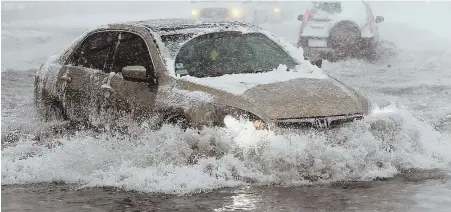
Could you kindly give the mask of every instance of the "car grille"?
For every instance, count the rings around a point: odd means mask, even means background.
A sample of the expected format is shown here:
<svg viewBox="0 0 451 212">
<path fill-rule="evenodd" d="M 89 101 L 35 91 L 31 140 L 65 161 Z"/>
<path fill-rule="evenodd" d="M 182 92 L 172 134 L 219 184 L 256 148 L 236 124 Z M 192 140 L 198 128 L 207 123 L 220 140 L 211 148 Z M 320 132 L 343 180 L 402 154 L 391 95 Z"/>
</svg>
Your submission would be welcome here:
<svg viewBox="0 0 451 212">
<path fill-rule="evenodd" d="M 200 17 L 207 18 L 224 19 L 228 17 L 229 13 L 228 9 L 226 8 L 209 8 L 201 10 L 200 15 Z"/>
<path fill-rule="evenodd" d="M 344 124 L 352 122 L 355 120 L 359 120 L 363 118 L 363 115 L 355 114 L 357 115 L 345 116 L 341 116 L 319 117 L 304 118 L 294 119 L 279 119 L 276 123 L 277 128 L 293 129 L 330 129 L 340 127 Z"/>
</svg>

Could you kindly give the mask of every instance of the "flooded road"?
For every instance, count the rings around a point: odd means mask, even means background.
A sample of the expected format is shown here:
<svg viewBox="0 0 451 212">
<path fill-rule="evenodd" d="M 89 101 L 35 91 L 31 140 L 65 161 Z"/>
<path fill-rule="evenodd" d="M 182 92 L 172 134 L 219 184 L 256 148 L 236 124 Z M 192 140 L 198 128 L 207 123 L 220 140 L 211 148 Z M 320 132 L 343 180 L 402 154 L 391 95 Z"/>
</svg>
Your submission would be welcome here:
<svg viewBox="0 0 451 212">
<path fill-rule="evenodd" d="M 102 15 L 79 14 L 74 10 L 71 16 L 63 16 L 70 8 L 61 8 L 61 14 L 45 18 L 43 14 L 27 15 L 11 12 L 17 20 L 2 19 L 2 73 L 1 77 L 2 121 L 2 211 L 401 211 L 449 211 L 451 203 L 451 66 L 448 35 L 435 36 L 446 29 L 435 30 L 424 25 L 415 29 L 416 23 L 408 23 L 410 17 L 418 17 L 416 12 L 402 14 L 405 22 L 396 22 L 398 8 L 375 4 L 374 12 L 393 18 L 380 25 L 381 35 L 393 44 L 393 52 L 384 59 L 373 63 L 355 59 L 323 64 L 325 72 L 364 93 L 375 105 L 374 113 L 363 121 L 354 123 L 342 129 L 333 137 L 313 133 L 278 136 L 247 130 L 241 122 L 224 129 L 206 129 L 199 134 L 168 125 L 159 130 L 138 129 L 132 138 L 81 131 L 69 136 L 54 135 L 41 140 L 37 139 L 42 133 L 47 133 L 49 123 L 43 123 L 37 118 L 33 102 L 33 90 L 34 74 L 47 57 L 58 52 L 89 27 L 103 21 L 115 21 L 121 18 L 146 18 L 149 13 L 112 15 L 107 12 Z M 264 27 L 292 42 L 296 41 L 298 22 L 288 22 Z M 389 120 L 398 127 L 389 132 L 371 130 L 370 123 L 376 120 Z M 206 150 L 216 148 L 221 154 L 197 153 L 201 156 L 197 164 L 188 162 L 193 153 L 193 146 L 200 145 Z M 439 5 L 417 3 L 407 9 L 437 12 L 446 7 Z M 115 8 L 121 12 L 122 5 Z M 70 17 L 84 17 L 79 20 Z M 430 21 L 436 16 L 429 15 Z"/>
<path fill-rule="evenodd" d="M 325 186 L 280 187 L 270 186 L 245 187 L 222 189 L 208 193 L 195 194 L 188 196 L 176 196 L 125 191 L 110 187 L 84 188 L 74 185 L 58 184 L 60 183 L 14 186 L 7 186 L 2 189 L 2 211 L 9 211 L 307 211 L 363 211 L 409 211 L 413 212 L 420 211 L 447 211 L 451 206 L 451 184 L 448 177 L 435 173 L 420 172 L 409 176 L 409 174 L 385 181 L 336 183 Z"/>
</svg>

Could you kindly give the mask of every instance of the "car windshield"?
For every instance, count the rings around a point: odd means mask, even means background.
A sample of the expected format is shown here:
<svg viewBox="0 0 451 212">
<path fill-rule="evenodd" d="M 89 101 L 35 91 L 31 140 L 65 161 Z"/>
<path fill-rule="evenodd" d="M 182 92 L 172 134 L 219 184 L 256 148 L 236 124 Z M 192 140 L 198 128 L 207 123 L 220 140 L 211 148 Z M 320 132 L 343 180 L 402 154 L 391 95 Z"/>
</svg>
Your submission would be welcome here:
<svg viewBox="0 0 451 212">
<path fill-rule="evenodd" d="M 176 74 L 183 75 L 188 75 L 196 77 L 212 77 L 221 76 L 227 74 L 236 74 L 247 73 L 266 72 L 271 71 L 276 68 L 281 64 L 285 65 L 290 69 L 297 65 L 295 60 L 277 44 L 264 35 L 259 33 L 253 33 L 243 34 L 240 32 L 232 32 L 211 33 L 197 37 L 185 44 L 178 53 L 175 60 L 175 68 Z"/>
</svg>

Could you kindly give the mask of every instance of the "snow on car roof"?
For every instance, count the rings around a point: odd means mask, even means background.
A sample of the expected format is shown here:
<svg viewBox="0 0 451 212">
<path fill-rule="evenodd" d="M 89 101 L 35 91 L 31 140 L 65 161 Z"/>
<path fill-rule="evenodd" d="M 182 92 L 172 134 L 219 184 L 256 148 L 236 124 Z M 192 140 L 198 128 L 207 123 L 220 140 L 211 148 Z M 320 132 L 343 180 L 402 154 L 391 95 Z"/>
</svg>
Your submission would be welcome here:
<svg viewBox="0 0 451 212">
<path fill-rule="evenodd" d="M 255 26 L 247 24 L 243 22 L 237 21 L 220 20 L 204 19 L 197 20 L 191 19 L 156 19 L 152 20 L 140 21 L 139 23 L 149 28 L 153 31 L 159 34 L 167 34 L 173 31 L 183 30 L 190 29 L 203 29 L 207 30 L 210 28 L 221 28 L 226 29 L 229 27 L 235 27 L 239 26 L 244 27 L 255 28 Z"/>
</svg>

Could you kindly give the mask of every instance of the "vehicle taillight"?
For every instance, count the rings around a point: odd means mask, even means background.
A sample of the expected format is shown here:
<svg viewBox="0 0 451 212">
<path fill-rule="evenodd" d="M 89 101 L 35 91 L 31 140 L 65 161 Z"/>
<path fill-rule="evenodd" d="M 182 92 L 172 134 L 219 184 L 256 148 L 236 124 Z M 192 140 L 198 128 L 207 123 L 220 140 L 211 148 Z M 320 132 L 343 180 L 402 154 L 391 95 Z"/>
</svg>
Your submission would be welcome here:
<svg viewBox="0 0 451 212">
<path fill-rule="evenodd" d="M 307 9 L 304 16 L 303 23 L 306 23 L 309 18 L 310 14 L 311 13 L 309 9 Z"/>
</svg>

